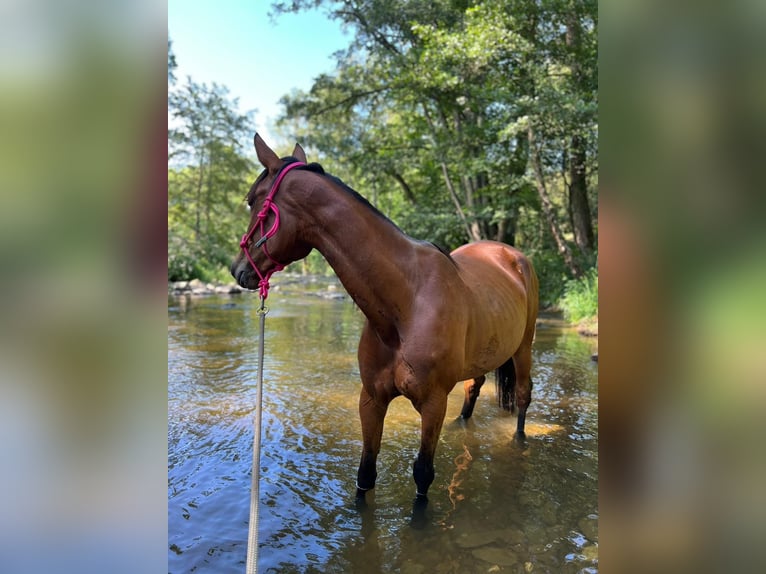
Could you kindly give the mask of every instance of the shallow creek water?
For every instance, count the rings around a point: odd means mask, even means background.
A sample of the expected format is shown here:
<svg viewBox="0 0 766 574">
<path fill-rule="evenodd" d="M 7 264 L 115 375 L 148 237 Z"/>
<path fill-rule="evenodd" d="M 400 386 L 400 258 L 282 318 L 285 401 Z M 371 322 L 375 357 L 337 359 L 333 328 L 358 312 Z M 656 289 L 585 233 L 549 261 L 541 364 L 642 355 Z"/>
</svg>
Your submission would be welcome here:
<svg viewBox="0 0 766 574">
<path fill-rule="evenodd" d="M 356 504 L 354 483 L 362 442 L 357 406 L 360 383 L 355 352 L 364 316 L 334 283 L 323 282 L 310 287 L 274 290 L 268 301 L 260 488 L 259 572 L 401 572 L 405 574 L 493 572 L 596 572 L 598 568 L 598 509 L 597 366 L 591 359 L 598 341 L 580 336 L 554 315 L 541 316 L 534 346 L 533 395 L 527 418 L 527 442 L 521 446 L 512 441 L 516 418 L 498 408 L 491 374 L 469 422 L 457 420 L 463 400 L 461 384 L 452 392 L 435 462 L 436 473 L 424 519 L 413 523 L 414 482 L 410 471 L 419 446 L 419 416 L 406 399 L 398 397 L 389 408 L 378 465 L 378 483 L 364 508 Z M 244 573 L 249 514 L 253 424 L 256 390 L 258 334 L 257 295 L 245 294 L 230 296 L 169 296 L 168 363 L 168 572 Z"/>
</svg>

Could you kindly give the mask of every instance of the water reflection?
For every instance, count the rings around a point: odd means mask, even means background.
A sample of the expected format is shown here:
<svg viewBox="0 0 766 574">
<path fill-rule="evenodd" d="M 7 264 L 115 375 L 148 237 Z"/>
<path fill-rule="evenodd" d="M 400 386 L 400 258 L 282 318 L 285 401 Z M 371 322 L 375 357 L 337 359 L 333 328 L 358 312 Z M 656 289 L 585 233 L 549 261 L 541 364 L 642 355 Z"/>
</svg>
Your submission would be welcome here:
<svg viewBox="0 0 766 574">
<path fill-rule="evenodd" d="M 436 479 L 429 494 L 430 503 L 413 528 L 414 483 L 410 472 L 419 444 L 419 416 L 405 399 L 396 399 L 389 409 L 378 466 L 379 479 L 365 506 L 359 507 L 354 496 L 354 482 L 361 446 L 357 407 L 360 386 L 355 352 L 363 318 L 353 303 L 279 291 L 271 296 L 267 322 L 262 455 L 261 453 L 260 572 L 488 572 L 577 572 L 597 569 L 597 365 L 590 360 L 596 341 L 582 338 L 551 317 L 542 320 L 535 345 L 534 389 L 524 445 L 512 441 L 516 420 L 496 406 L 493 385 L 486 384 L 472 420 L 459 420 L 463 390 L 458 387 L 450 396 L 448 411 L 435 461 Z M 246 553 L 258 322 L 256 297 L 173 298 L 169 302 L 168 463 L 169 572 L 243 572 Z"/>
</svg>

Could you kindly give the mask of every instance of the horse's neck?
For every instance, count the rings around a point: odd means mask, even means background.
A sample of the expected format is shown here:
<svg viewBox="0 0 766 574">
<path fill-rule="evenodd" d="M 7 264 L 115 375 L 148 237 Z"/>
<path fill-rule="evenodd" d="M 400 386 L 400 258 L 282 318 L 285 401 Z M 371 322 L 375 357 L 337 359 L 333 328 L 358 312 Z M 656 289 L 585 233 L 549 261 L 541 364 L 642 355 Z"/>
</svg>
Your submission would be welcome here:
<svg viewBox="0 0 766 574">
<path fill-rule="evenodd" d="M 408 311 L 413 299 L 415 286 L 412 282 L 416 274 L 412 273 L 415 251 L 420 247 L 388 221 L 374 212 L 349 193 L 330 185 L 319 193 L 311 194 L 322 199 L 314 208 L 313 212 L 318 222 L 309 242 L 323 255 L 335 272 L 346 290 L 384 341 L 394 344 L 398 344 L 398 329 L 404 314 Z"/>
</svg>

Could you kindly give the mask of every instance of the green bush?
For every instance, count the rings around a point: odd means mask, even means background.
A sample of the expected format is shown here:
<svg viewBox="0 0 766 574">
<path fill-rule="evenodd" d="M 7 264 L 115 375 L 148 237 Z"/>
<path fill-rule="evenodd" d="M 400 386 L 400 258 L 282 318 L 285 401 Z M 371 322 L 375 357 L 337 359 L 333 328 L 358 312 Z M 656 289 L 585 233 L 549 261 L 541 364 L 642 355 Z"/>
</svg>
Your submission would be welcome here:
<svg viewBox="0 0 766 574">
<path fill-rule="evenodd" d="M 201 280 L 201 276 L 204 272 L 198 260 L 192 256 L 187 254 L 176 254 L 170 253 L 168 257 L 168 281 L 185 281 L 197 278 Z"/>
<path fill-rule="evenodd" d="M 221 283 L 232 283 L 233 279 L 229 271 L 229 261 L 223 262 L 220 257 L 212 261 L 203 255 L 182 254 L 170 253 L 168 257 L 168 281 L 186 281 L 198 279 L 204 282 Z"/>
<path fill-rule="evenodd" d="M 565 319 L 570 322 L 575 323 L 598 315 L 598 273 L 597 268 L 592 268 L 584 275 L 577 279 L 573 279 L 567 282 L 564 290 L 564 294 L 559 301 L 559 306 L 562 310 Z"/>
<path fill-rule="evenodd" d="M 541 310 L 549 308 L 558 304 L 564 293 L 567 282 L 567 271 L 563 259 L 554 252 L 546 251 L 538 251 L 529 254 L 537 275 L 539 284 L 539 306 Z"/>
</svg>

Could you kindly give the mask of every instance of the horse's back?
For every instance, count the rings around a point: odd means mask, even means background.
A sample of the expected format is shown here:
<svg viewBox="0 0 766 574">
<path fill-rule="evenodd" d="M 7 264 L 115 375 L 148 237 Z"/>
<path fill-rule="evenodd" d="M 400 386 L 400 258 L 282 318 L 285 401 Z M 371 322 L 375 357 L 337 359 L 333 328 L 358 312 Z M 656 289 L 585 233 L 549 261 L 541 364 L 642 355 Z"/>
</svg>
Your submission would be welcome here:
<svg viewBox="0 0 766 574">
<path fill-rule="evenodd" d="M 508 277 L 528 294 L 534 290 L 536 296 L 537 278 L 531 263 L 521 251 L 509 245 L 494 241 L 480 241 L 461 246 L 452 252 L 451 256 L 460 269 L 466 283 L 475 282 L 483 282 L 495 280 L 507 281 Z"/>
</svg>

